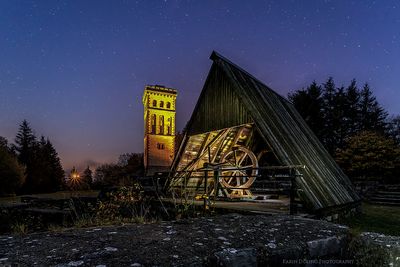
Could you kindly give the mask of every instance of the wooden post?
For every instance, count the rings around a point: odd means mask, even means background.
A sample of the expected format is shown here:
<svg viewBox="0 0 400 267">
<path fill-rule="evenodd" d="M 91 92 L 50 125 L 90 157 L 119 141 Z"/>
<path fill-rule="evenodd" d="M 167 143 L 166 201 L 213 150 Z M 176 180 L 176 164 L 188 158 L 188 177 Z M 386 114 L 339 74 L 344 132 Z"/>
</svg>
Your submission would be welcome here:
<svg viewBox="0 0 400 267">
<path fill-rule="evenodd" d="M 208 204 L 208 172 L 207 167 L 208 169 L 208 163 L 204 163 L 204 167 L 206 170 L 204 172 L 204 192 L 203 196 L 204 204 L 204 212 L 205 212 L 209 209 Z"/>
<path fill-rule="evenodd" d="M 214 177 L 215 187 L 214 200 L 216 200 L 218 195 L 219 185 L 219 173 L 218 169 L 214 169 L 213 173 Z"/>
</svg>

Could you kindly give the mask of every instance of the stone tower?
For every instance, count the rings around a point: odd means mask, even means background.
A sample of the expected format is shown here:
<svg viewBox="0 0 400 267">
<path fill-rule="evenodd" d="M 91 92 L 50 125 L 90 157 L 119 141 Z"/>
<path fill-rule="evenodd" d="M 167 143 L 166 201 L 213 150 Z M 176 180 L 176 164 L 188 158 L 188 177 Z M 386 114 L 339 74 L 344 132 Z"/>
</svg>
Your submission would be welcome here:
<svg viewBox="0 0 400 267">
<path fill-rule="evenodd" d="M 144 112 L 144 162 L 146 173 L 146 175 L 152 175 L 157 172 L 168 171 L 174 158 L 175 146 L 175 117 L 176 111 L 175 107 L 177 94 L 177 90 L 157 85 L 149 85 L 145 87 L 143 98 Z"/>
</svg>

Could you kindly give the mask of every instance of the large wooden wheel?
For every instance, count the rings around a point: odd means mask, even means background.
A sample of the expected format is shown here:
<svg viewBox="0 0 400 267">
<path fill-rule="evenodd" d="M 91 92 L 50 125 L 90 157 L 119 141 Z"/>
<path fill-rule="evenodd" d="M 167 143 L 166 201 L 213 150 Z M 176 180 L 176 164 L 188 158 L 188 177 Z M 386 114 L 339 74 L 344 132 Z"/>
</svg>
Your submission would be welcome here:
<svg viewBox="0 0 400 267">
<path fill-rule="evenodd" d="M 241 146 L 240 147 L 236 147 L 232 150 L 228 152 L 222 157 L 220 161 L 223 165 L 221 173 L 221 179 L 220 181 L 223 186 L 228 189 L 248 189 L 252 185 L 255 180 L 258 173 L 258 162 L 257 158 L 252 151 L 245 147 Z"/>
</svg>

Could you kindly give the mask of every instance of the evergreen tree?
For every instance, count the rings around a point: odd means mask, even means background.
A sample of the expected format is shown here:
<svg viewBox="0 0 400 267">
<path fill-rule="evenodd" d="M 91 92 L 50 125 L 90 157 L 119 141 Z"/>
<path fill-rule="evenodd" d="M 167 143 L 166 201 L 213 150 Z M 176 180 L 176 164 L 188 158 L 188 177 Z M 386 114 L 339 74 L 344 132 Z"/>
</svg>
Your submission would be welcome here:
<svg viewBox="0 0 400 267">
<path fill-rule="evenodd" d="M 323 107 L 322 109 L 324 122 L 324 126 L 322 132 L 322 136 L 321 140 L 329 152 L 333 154 L 336 148 L 338 131 L 337 127 L 338 123 L 336 121 L 335 111 L 336 101 L 336 88 L 332 77 L 329 77 L 327 81 L 323 85 L 324 90 L 323 97 Z"/>
<path fill-rule="evenodd" d="M 349 176 L 364 179 L 378 179 L 383 178 L 387 181 L 396 182 L 395 178 L 400 175 L 400 116 L 394 117 L 387 120 L 387 112 L 380 106 L 367 83 L 361 91 L 357 87 L 356 80 L 352 80 L 348 87 L 337 88 L 331 76 L 317 91 L 318 85 L 314 82 L 305 90 L 299 90 L 289 94 L 289 98 L 310 127 L 327 149 L 335 158 Z M 392 138 L 385 138 L 383 134 L 385 134 Z M 312 95 L 312 90 L 317 93 Z M 316 103 L 322 103 L 319 107 Z M 318 108 L 313 109 L 313 105 Z M 314 123 L 322 121 L 322 123 Z"/>
<path fill-rule="evenodd" d="M 37 141 L 35 136 L 29 124 L 26 120 L 23 120 L 23 121 L 20 126 L 17 134 L 15 140 L 15 144 L 14 148 L 18 155 L 18 158 L 21 163 L 25 165 L 28 165 L 30 160 L 32 160 L 34 149 Z"/>
<path fill-rule="evenodd" d="M 394 116 L 390 117 L 387 123 L 388 127 L 388 136 L 395 140 L 396 144 L 400 145 L 400 115 L 396 115 L 398 116 Z"/>
<path fill-rule="evenodd" d="M 15 140 L 15 144 L 14 149 L 17 153 L 19 161 L 26 166 L 26 180 L 22 188 L 22 193 L 39 193 L 52 192 L 62 189 L 64 178 L 64 173 L 57 153 L 50 141 L 42 136 L 39 142 L 25 119 L 21 124 Z"/>
<path fill-rule="evenodd" d="M 65 179 L 64 171 L 62 167 L 60 159 L 54 147 L 48 138 L 47 139 L 41 147 L 42 152 L 46 160 L 46 167 L 48 170 L 48 174 L 46 183 L 47 187 L 47 192 L 57 191 L 62 189 L 64 185 L 64 177 Z"/>
<path fill-rule="evenodd" d="M 313 132 L 317 135 L 318 139 L 322 137 L 323 124 L 322 105 L 323 107 L 322 90 L 321 88 L 314 80 L 311 85 L 305 89 L 299 90 L 292 94 L 289 94 L 289 100 L 292 102 L 296 109 L 304 119 Z"/>
<path fill-rule="evenodd" d="M 5 138 L 1 136 L 0 137 L 0 147 L 1 147 L 7 150 L 9 149 L 8 144 L 8 140 Z"/>
<path fill-rule="evenodd" d="M 90 189 L 92 185 L 93 181 L 93 173 L 91 169 L 90 169 L 88 165 L 87 168 L 84 170 L 82 178 L 82 183 L 84 183 L 87 188 Z"/>
<path fill-rule="evenodd" d="M 26 167 L 25 170 L 26 179 L 21 189 L 21 193 L 33 193 L 37 190 L 38 177 L 34 175 L 37 171 L 35 168 L 35 160 L 37 145 L 37 139 L 32 130 L 29 124 L 26 120 L 23 120 L 19 127 L 15 140 L 15 144 L 13 147 L 13 149 L 17 154 L 18 159 L 20 163 Z"/>
<path fill-rule="evenodd" d="M 11 194 L 15 194 L 20 187 L 23 183 L 25 178 L 25 171 L 23 166 L 19 164 L 17 158 L 11 153 L 6 145 L 3 141 L 7 139 L 3 138 L 2 137 L 0 147 L 0 181 L 1 185 L 0 190 L 0 196 Z"/>
<path fill-rule="evenodd" d="M 347 137 L 352 136 L 360 130 L 360 114 L 359 105 L 360 97 L 360 93 L 357 87 L 355 78 L 353 79 L 350 84 L 346 89 L 345 96 L 345 101 L 346 101 L 344 114 L 345 118 L 343 122 L 346 130 L 346 135 Z"/>
<path fill-rule="evenodd" d="M 348 129 L 346 127 L 346 120 L 347 122 L 346 113 L 346 96 L 344 88 L 341 87 L 336 90 L 334 105 L 332 110 L 333 114 L 333 128 L 334 129 L 332 136 L 334 140 L 334 144 L 332 144 L 332 148 L 331 152 L 334 153 L 337 148 L 343 148 L 347 134 Z"/>
<path fill-rule="evenodd" d="M 386 111 L 381 107 L 370 89 L 368 84 L 366 83 L 363 88 L 361 92 L 360 104 L 360 130 L 375 131 L 380 133 L 384 133 L 386 129 L 386 124 L 385 122 L 388 115 Z"/>
<path fill-rule="evenodd" d="M 346 139 L 364 130 L 375 131 L 382 133 L 389 131 L 386 121 L 387 117 L 386 111 L 381 107 L 367 84 L 363 88 L 360 92 L 357 87 L 356 80 L 353 79 L 347 88 L 342 87 L 336 88 L 333 78 L 329 77 L 322 87 L 317 85 L 315 81 L 306 89 L 298 90 L 288 96 L 291 101 L 307 123 L 327 149 L 331 155 L 335 154 L 336 149 L 344 147 Z"/>
<path fill-rule="evenodd" d="M 31 177 L 29 187 L 31 191 L 30 193 L 43 193 L 48 192 L 47 186 L 50 174 L 50 171 L 48 167 L 48 159 L 43 148 L 45 144 L 45 139 L 42 135 L 40 139 L 37 143 L 36 141 L 33 152 L 34 157 L 28 165 L 29 169 L 29 173 L 27 174 Z"/>
</svg>

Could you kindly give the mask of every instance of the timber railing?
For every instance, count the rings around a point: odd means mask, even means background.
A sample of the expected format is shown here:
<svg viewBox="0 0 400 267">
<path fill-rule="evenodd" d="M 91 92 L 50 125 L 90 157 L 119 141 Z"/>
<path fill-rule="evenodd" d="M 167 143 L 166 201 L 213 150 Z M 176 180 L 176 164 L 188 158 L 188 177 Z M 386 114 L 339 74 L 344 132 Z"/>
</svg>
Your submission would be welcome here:
<svg viewBox="0 0 400 267">
<path fill-rule="evenodd" d="M 287 195 L 289 198 L 289 214 L 296 214 L 298 205 L 301 203 L 298 197 L 299 188 L 297 186 L 297 179 L 301 179 L 302 175 L 302 170 L 306 167 L 303 165 L 279 166 L 269 166 L 253 168 L 249 167 L 239 168 L 229 167 L 219 164 L 214 164 L 206 163 L 203 168 L 191 171 L 187 170 L 170 173 L 166 184 L 167 190 L 175 191 L 179 191 L 181 195 L 201 196 L 204 201 L 204 209 L 207 209 L 211 200 L 221 199 L 219 192 L 225 189 L 234 190 L 245 189 L 239 185 L 238 187 L 232 186 L 228 188 L 223 186 L 220 179 L 240 178 L 255 179 L 252 185 L 249 189 L 254 193 L 262 193 L 267 194 L 273 192 L 277 195 Z M 189 179 L 197 179 L 195 185 Z M 235 175 L 222 175 L 225 173 L 235 173 Z M 244 175 L 237 175 L 238 172 Z"/>
</svg>

